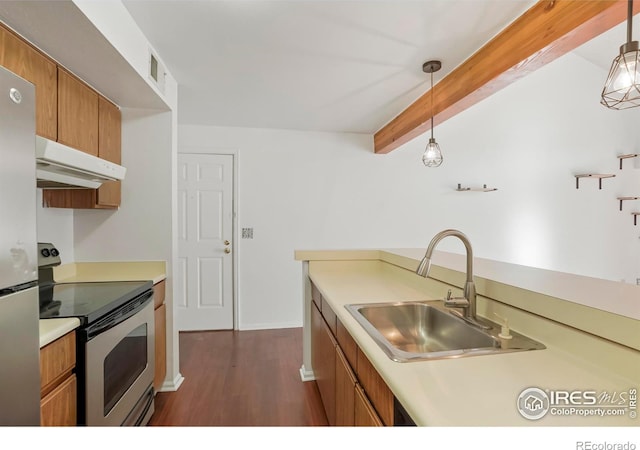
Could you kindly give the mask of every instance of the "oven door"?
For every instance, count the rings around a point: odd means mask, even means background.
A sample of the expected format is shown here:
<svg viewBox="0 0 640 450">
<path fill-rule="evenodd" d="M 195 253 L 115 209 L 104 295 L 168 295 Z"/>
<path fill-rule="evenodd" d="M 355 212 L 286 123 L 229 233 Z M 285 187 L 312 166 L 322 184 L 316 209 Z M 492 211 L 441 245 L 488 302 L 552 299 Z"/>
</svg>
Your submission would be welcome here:
<svg viewBox="0 0 640 450">
<path fill-rule="evenodd" d="M 153 411 L 153 391 L 151 387 L 154 376 L 154 345 L 155 339 L 153 302 L 151 298 L 134 310 L 129 312 L 130 316 L 121 322 L 111 326 L 88 339 L 85 344 L 85 402 L 86 426 L 96 426 L 145 425 Z M 131 417 L 132 413 L 141 417 Z"/>
</svg>

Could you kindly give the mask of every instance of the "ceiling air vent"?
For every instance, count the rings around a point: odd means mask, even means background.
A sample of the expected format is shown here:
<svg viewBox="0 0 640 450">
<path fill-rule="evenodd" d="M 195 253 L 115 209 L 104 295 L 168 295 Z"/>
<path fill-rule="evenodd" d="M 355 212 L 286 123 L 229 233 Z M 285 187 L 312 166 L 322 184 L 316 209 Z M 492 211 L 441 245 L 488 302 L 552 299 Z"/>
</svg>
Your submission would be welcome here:
<svg viewBox="0 0 640 450">
<path fill-rule="evenodd" d="M 153 83 L 158 88 L 160 92 L 164 94 L 165 90 L 165 79 L 166 73 L 164 67 L 155 54 L 150 49 L 149 56 L 149 77 Z"/>
</svg>

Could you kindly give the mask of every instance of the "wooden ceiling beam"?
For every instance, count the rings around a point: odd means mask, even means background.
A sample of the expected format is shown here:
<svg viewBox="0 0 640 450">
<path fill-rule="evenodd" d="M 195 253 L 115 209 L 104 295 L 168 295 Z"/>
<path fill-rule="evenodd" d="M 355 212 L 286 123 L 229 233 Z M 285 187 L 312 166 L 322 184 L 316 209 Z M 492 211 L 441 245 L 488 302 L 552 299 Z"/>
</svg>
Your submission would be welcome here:
<svg viewBox="0 0 640 450">
<path fill-rule="evenodd" d="M 430 117 L 434 115 L 434 124 L 441 123 L 541 67 L 626 20 L 628 0 L 541 0 L 533 6 L 473 55 L 438 82 L 433 91 L 433 106 L 431 102 L 431 94 L 429 90 L 374 135 L 374 153 L 388 153 L 430 129 Z M 634 4 L 634 14 L 640 12 L 640 1 Z M 624 43 L 626 36 L 620 36 L 620 45 Z M 612 54 L 611 61 L 616 56 Z"/>
</svg>

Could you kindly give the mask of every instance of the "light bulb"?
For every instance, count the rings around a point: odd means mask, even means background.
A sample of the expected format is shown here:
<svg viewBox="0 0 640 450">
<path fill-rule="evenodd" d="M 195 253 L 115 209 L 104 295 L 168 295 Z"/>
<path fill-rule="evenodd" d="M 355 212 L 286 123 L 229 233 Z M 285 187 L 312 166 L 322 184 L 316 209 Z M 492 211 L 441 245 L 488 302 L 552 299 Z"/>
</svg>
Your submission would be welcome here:
<svg viewBox="0 0 640 450">
<path fill-rule="evenodd" d="M 439 146 L 434 138 L 430 138 L 423 155 L 422 160 L 425 166 L 430 167 L 437 167 L 441 165 L 443 161 L 443 157 Z"/>
<path fill-rule="evenodd" d="M 640 53 L 637 40 L 624 45 L 620 48 L 620 54 L 614 59 L 602 93 L 601 103 L 606 106 L 612 109 L 625 109 L 640 106 Z"/>
<path fill-rule="evenodd" d="M 616 74 L 614 78 L 612 83 L 614 91 L 626 90 L 630 88 L 634 83 L 636 74 L 636 65 L 637 65 L 635 60 L 627 61 L 625 57 L 621 59 L 623 60 L 618 62 L 619 66 Z"/>
</svg>

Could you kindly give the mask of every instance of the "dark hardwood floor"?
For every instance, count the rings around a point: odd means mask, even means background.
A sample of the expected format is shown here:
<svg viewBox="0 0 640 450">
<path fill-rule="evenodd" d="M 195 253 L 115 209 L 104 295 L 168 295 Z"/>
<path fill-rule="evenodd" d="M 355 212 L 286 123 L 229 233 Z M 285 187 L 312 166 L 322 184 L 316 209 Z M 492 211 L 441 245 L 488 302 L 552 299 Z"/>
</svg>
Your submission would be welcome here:
<svg viewBox="0 0 640 450">
<path fill-rule="evenodd" d="M 223 331 L 183 332 L 179 333 L 180 367 L 184 380 L 177 392 L 158 392 L 155 401 L 155 412 L 148 426 L 305 426 L 328 425 L 315 382 L 301 382 L 299 371 L 302 363 L 302 328 L 254 331 Z"/>
</svg>

